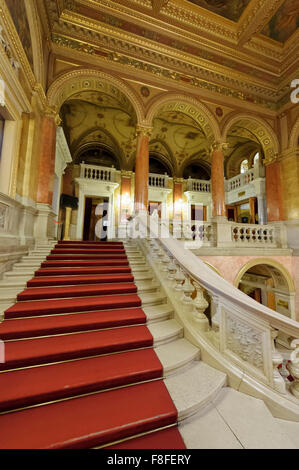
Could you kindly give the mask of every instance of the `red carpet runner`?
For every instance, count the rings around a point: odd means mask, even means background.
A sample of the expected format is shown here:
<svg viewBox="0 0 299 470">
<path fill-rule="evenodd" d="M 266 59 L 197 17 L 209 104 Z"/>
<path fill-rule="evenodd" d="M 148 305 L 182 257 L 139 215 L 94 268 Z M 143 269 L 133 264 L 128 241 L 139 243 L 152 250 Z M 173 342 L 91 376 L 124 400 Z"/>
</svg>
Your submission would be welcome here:
<svg viewBox="0 0 299 470">
<path fill-rule="evenodd" d="M 23 292 L 18 295 L 18 302 L 5 312 L 5 320 L 0 325 L 0 338 L 5 341 L 5 363 L 0 365 L 0 448 L 5 449 L 79 449 L 97 447 L 120 449 L 184 449 L 185 445 L 177 428 L 177 411 L 162 380 L 163 368 L 153 349 L 153 338 L 145 324 L 146 319 L 122 242 L 59 242 L 56 246 Z"/>
</svg>

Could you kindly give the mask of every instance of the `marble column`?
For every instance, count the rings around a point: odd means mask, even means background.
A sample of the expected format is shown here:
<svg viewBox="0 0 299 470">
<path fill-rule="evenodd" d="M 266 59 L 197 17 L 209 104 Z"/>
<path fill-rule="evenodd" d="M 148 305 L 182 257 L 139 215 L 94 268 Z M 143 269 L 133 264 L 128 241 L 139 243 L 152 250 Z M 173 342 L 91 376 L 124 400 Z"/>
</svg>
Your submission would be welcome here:
<svg viewBox="0 0 299 470">
<path fill-rule="evenodd" d="M 37 198 L 37 203 L 52 204 L 54 181 L 55 166 L 56 144 L 56 133 L 57 125 L 56 114 L 51 110 L 47 110 L 42 120 L 41 130 L 40 153 L 38 177 Z"/>
<path fill-rule="evenodd" d="M 212 216 L 215 218 L 219 218 L 226 219 L 225 189 L 224 164 L 223 148 L 227 145 L 223 143 L 216 143 L 212 145 L 211 154 L 212 165 L 211 172 L 212 194 L 212 205 L 213 209 Z"/>
<path fill-rule="evenodd" d="M 35 226 L 35 239 L 44 240 L 55 237 L 55 214 L 52 208 L 55 168 L 56 144 L 56 129 L 59 124 L 59 118 L 52 108 L 48 108 L 44 114 L 42 121 L 41 128 L 40 153 L 38 174 L 37 191 L 36 199 L 37 203 L 38 214 Z"/>
<path fill-rule="evenodd" d="M 283 193 L 281 173 L 281 165 L 276 156 L 271 159 L 266 158 L 265 162 L 266 168 L 266 189 L 267 211 L 267 218 L 269 223 L 274 222 L 282 221 L 284 219 L 283 202 Z"/>
<path fill-rule="evenodd" d="M 132 209 L 131 198 L 131 186 L 132 172 L 130 171 L 122 170 L 121 173 L 121 190 L 120 213 L 120 223 L 124 223 L 126 220 L 127 215 L 131 215 L 130 213 Z"/>
<path fill-rule="evenodd" d="M 150 127 L 138 126 L 136 130 L 137 132 L 137 151 L 135 171 L 135 212 L 141 212 L 146 213 L 148 209 L 148 190 L 149 168 L 149 141 L 152 130 Z"/>
</svg>

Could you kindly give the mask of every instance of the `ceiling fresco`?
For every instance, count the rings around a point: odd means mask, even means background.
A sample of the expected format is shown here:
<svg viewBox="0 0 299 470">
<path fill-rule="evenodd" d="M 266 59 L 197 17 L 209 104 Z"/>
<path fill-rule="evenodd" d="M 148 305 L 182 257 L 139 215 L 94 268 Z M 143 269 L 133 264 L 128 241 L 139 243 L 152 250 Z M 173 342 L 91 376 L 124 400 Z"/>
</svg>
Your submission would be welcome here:
<svg viewBox="0 0 299 470">
<path fill-rule="evenodd" d="M 209 10 L 215 13 L 233 21 L 238 22 L 242 14 L 247 6 L 250 2 L 250 0 L 187 0 L 194 4 Z"/>
<path fill-rule="evenodd" d="M 298 0 L 285 0 L 285 1 L 278 10 L 267 25 L 263 30 L 262 33 L 270 38 L 283 43 L 289 39 L 293 34 L 299 26 L 299 4 Z"/>
<path fill-rule="evenodd" d="M 135 141 L 136 115 L 126 100 L 122 103 L 116 98 L 104 93 L 89 91 L 85 91 L 72 96 L 62 107 L 60 113 L 66 137 L 73 156 L 78 154 L 81 149 L 90 146 L 98 147 L 101 145 L 109 149 L 120 158 L 129 159 L 135 155 Z"/>
</svg>

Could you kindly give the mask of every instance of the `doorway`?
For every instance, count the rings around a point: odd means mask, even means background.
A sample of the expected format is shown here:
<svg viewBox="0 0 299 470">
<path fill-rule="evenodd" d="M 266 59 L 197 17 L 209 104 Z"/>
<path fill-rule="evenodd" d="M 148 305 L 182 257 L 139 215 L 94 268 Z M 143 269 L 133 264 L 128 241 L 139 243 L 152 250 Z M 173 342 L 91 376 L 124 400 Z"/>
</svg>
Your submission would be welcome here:
<svg viewBox="0 0 299 470">
<path fill-rule="evenodd" d="M 194 221 L 206 221 L 207 219 L 207 207 L 201 204 L 192 204 L 191 207 L 191 220 Z"/>
<path fill-rule="evenodd" d="M 151 216 L 155 210 L 157 210 L 159 218 L 161 219 L 161 202 L 157 201 L 149 201 L 148 206 L 148 211 Z"/>
<path fill-rule="evenodd" d="M 109 222 L 108 219 L 109 209 L 108 211 L 109 203 L 109 199 L 102 197 L 86 197 L 85 200 L 84 223 L 83 232 L 83 241 L 96 241 L 103 240 L 107 238 L 107 231 Z"/>
</svg>

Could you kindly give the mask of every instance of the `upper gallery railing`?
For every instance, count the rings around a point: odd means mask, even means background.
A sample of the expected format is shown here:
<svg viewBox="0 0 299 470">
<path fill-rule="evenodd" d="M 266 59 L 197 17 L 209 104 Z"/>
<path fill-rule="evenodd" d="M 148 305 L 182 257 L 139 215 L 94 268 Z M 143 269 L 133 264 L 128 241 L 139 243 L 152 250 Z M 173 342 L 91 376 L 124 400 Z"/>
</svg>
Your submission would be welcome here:
<svg viewBox="0 0 299 470">
<path fill-rule="evenodd" d="M 259 247 L 268 248 L 287 248 L 287 236 L 284 224 L 270 224 L 266 225 L 250 224 L 246 224 L 231 222 L 220 223 L 216 221 L 211 222 L 190 220 L 175 219 L 171 220 L 163 220 L 159 222 L 167 226 L 174 238 L 184 240 L 201 242 L 201 246 L 206 246 L 213 247 L 224 246 L 233 248 L 235 247 L 242 248 L 240 247 L 255 248 Z"/>
<path fill-rule="evenodd" d="M 264 391 L 257 383 L 264 384 L 267 390 L 272 389 L 275 405 L 294 414 L 299 421 L 299 402 L 295 397 L 299 398 L 299 322 L 278 313 L 260 304 L 243 293 L 221 277 L 169 233 L 168 228 L 163 226 L 162 235 L 158 220 L 152 217 L 138 216 L 131 221 L 131 237 L 137 239 L 148 255 L 148 260 L 159 275 L 159 279 L 167 292 L 176 312 L 186 331 L 199 345 L 203 353 L 233 377 L 238 377 L 245 380 L 247 387 Z M 289 382 L 281 374 L 283 359 L 277 348 L 280 334 L 288 338 L 290 359 L 288 365 L 293 381 Z M 291 354 L 292 349 L 297 350 Z"/>
<path fill-rule="evenodd" d="M 236 189 L 240 188 L 251 183 L 255 178 L 254 169 L 250 169 L 249 171 L 245 172 L 227 180 L 226 183 L 226 191 L 229 192 Z"/>
<path fill-rule="evenodd" d="M 211 192 L 211 183 L 210 181 L 195 179 L 189 178 L 187 181 L 187 190 L 190 191 L 200 192 L 209 193 Z"/>
<path fill-rule="evenodd" d="M 95 181 L 114 182 L 116 169 L 114 168 L 104 167 L 92 165 L 87 165 L 89 164 L 82 163 L 80 166 L 81 170 L 80 174 L 80 178 L 82 178 Z"/>
<path fill-rule="evenodd" d="M 168 189 L 168 179 L 169 179 L 168 175 L 163 175 L 150 173 L 149 176 L 149 185 L 150 187 L 163 188 Z"/>
</svg>

